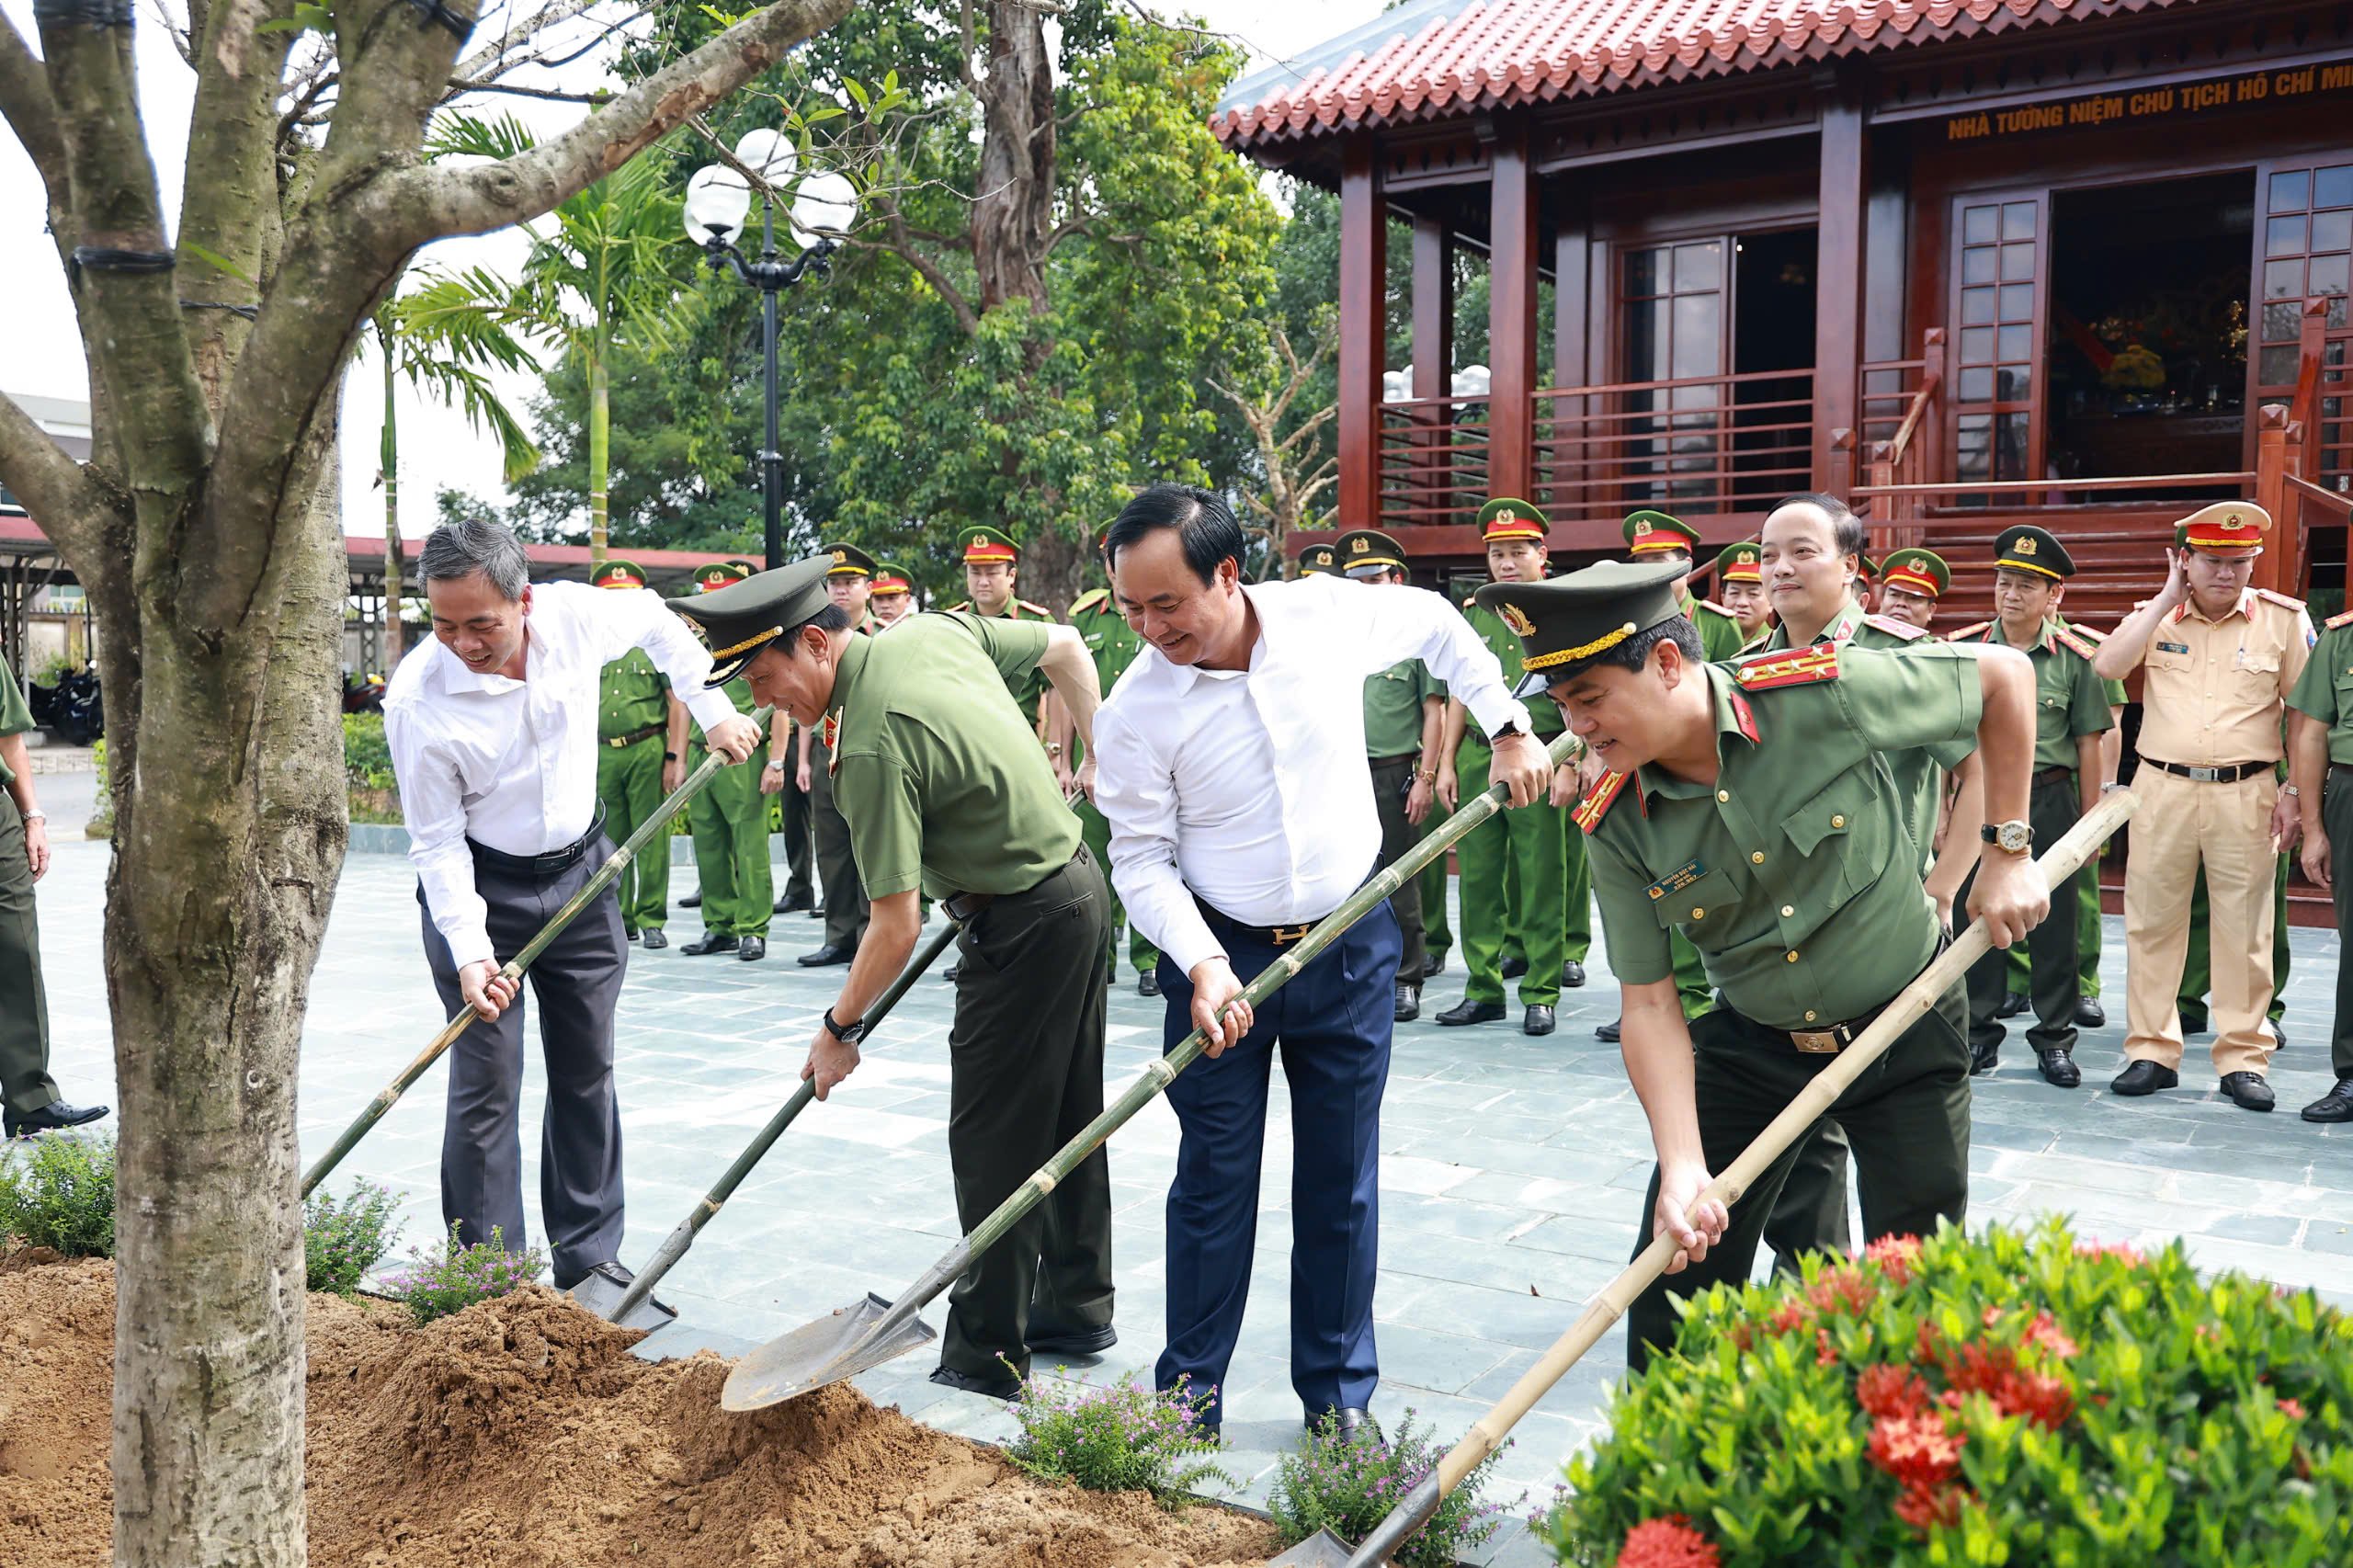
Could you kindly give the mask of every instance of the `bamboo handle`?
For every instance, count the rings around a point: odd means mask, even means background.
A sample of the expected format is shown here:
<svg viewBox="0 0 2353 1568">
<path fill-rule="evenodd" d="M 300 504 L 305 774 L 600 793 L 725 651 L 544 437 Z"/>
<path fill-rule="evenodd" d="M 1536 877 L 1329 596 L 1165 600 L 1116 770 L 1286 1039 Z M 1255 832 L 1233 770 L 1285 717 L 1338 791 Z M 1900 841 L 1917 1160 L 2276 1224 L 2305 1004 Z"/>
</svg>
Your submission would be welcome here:
<svg viewBox="0 0 2353 1568">
<path fill-rule="evenodd" d="M 569 924 L 631 864 L 643 845 L 657 834 L 666 835 L 673 816 L 726 765 L 724 758 L 713 752 L 658 807 L 528 944 L 498 971 L 501 978 L 517 979 Z M 460 1008 L 436 1036 L 369 1105 L 304 1176 L 300 1195 L 306 1199 L 415 1082 L 461 1036 L 477 1016 L 471 1006 Z M 765 730 L 771 710 L 762 707 L 748 716 Z"/>
<path fill-rule="evenodd" d="M 1499 1446 L 1504 1437 L 1663 1273 L 1678 1250 L 1671 1236 L 1662 1233 L 1590 1302 L 1579 1318 L 1478 1422 L 1349 1558 L 1350 1568 L 1373 1568 L 1429 1517 L 1438 1503 Z M 1984 924 L 1974 921 L 1884 1008 L 1856 1041 L 1845 1049 L 1705 1189 L 1699 1199 L 1733 1203 L 1834 1104 L 1839 1096 L 1992 948 Z M 2109 793 L 2037 861 L 2051 884 L 2063 884 L 2131 815 L 2139 801 L 2131 790 Z M 2050 918 L 2073 918 L 2053 909 Z"/>
</svg>

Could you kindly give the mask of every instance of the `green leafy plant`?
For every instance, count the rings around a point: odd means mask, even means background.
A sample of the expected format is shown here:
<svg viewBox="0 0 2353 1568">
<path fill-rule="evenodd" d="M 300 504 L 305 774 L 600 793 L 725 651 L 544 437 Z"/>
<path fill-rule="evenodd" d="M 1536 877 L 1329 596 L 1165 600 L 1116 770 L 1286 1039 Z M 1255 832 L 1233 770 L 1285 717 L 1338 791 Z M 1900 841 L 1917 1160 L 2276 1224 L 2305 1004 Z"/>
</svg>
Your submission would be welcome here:
<svg viewBox="0 0 2353 1568">
<path fill-rule="evenodd" d="M 1205 1481 L 1214 1479 L 1233 1485 L 1231 1475 L 1199 1456 L 1215 1451 L 1217 1443 L 1199 1423 L 1211 1396 L 1188 1396 L 1182 1382 L 1166 1392 L 1144 1389 L 1132 1373 L 1108 1386 L 1031 1377 L 1011 1408 L 1022 1429 L 1006 1451 L 1013 1462 L 1033 1476 L 1098 1491 L 1145 1490 L 1165 1506 L 1178 1506 Z"/>
<path fill-rule="evenodd" d="M 1267 1507 L 1288 1547 L 1327 1528 L 1351 1544 L 1358 1542 L 1435 1469 L 1446 1450 L 1434 1443 L 1429 1426 L 1416 1429 L 1409 1408 L 1392 1439 L 1360 1444 L 1341 1437 L 1336 1415 L 1326 1414 L 1302 1449 L 1280 1457 Z M 1499 1449 L 1479 1464 L 1440 1505 L 1428 1523 L 1406 1539 L 1391 1558 L 1401 1568 L 1450 1568 L 1498 1531 L 1506 1508 L 1480 1500 L 1483 1483 L 1503 1450 Z"/>
<path fill-rule="evenodd" d="M 387 1292 L 404 1302 L 420 1325 L 459 1312 L 475 1303 L 508 1294 L 536 1280 L 546 1267 L 545 1255 L 536 1246 L 518 1254 L 505 1249 L 501 1229 L 494 1227 L 488 1244 L 460 1244 L 455 1222 L 447 1236 L 428 1252 L 409 1248 L 410 1266 L 384 1280 Z"/>
<path fill-rule="evenodd" d="M 385 732 L 384 716 L 380 712 L 346 713 L 343 718 L 344 752 L 348 780 L 352 785 L 379 790 L 392 789 L 396 782 Z"/>
<path fill-rule="evenodd" d="M 304 1233 L 307 1290 L 347 1295 L 355 1291 L 364 1275 L 388 1253 L 393 1242 L 397 1201 L 386 1187 L 359 1178 L 343 1199 L 323 1192 L 305 1202 Z"/>
<path fill-rule="evenodd" d="M 2202 1278 L 2178 1244 L 2146 1258 L 2129 1248 L 2080 1245 L 2056 1220 L 2032 1231 L 1885 1239 L 1851 1262 L 1809 1262 L 1802 1280 L 1713 1289 L 1690 1301 L 1674 1353 L 1628 1382 L 1612 1407 L 1610 1434 L 1567 1467 L 1568 1486 L 1535 1528 L 1562 1562 L 1603 1568 L 1754 1568 L 1795 1562 L 1916 1568 L 1950 1564 L 2313 1565 L 2342 1562 L 2353 1495 L 2353 1321 L 2314 1297 L 2234 1273 Z"/>
<path fill-rule="evenodd" d="M 67 1256 L 112 1256 L 115 1244 L 115 1206 L 116 1140 L 111 1133 L 51 1134 L 28 1141 L 20 1151 L 0 1157 L 0 1236 L 12 1236 L 27 1245 L 50 1248 Z"/>
</svg>

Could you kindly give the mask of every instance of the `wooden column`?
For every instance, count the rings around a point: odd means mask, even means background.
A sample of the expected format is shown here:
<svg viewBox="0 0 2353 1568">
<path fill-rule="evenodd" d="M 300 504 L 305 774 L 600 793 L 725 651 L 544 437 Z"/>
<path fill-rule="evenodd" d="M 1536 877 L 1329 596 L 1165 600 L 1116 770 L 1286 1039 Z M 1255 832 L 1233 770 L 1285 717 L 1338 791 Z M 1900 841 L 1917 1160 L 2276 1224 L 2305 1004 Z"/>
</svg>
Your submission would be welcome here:
<svg viewBox="0 0 2353 1568">
<path fill-rule="evenodd" d="M 1866 121 L 1861 98 L 1849 83 L 1826 84 L 1822 103 L 1816 274 L 1816 332 L 1812 453 L 1813 480 L 1817 489 L 1831 491 L 1836 483 L 1832 432 L 1860 426 L 1857 368 L 1863 340 L 1869 154 Z"/>
<path fill-rule="evenodd" d="M 1369 137 L 1351 137 L 1343 149 L 1337 377 L 1338 472 L 1337 526 L 1342 528 L 1374 527 L 1380 524 L 1380 430 L 1385 357 L 1386 210 L 1379 187 L 1374 143 Z"/>
<path fill-rule="evenodd" d="M 1517 119 L 1506 124 L 1494 150 L 1491 207 L 1490 432 L 1489 494 L 1531 498 L 1536 486 L 1533 442 L 1533 395 L 1539 374 L 1537 364 L 1538 187 L 1529 160 L 1526 121 Z"/>
<path fill-rule="evenodd" d="M 1412 227 L 1411 333 L 1412 379 L 1410 396 L 1417 402 L 1450 398 L 1455 299 L 1452 236 L 1444 224 L 1431 219 L 1415 218 Z M 1435 405 L 1415 409 L 1415 440 L 1410 507 L 1478 506 L 1484 500 L 1454 494 L 1449 458 L 1455 411 L 1451 406 Z M 1454 520 L 1438 516 L 1409 517 L 1400 521 L 1435 523 Z"/>
</svg>

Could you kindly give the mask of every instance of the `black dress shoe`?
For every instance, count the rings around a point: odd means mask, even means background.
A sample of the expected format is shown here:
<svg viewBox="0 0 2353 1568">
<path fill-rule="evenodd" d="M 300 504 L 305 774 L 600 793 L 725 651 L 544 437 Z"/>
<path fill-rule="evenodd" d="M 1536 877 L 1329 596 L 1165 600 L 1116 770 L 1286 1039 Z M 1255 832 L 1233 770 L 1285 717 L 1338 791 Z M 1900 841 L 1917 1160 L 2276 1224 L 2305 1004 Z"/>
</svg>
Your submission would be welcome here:
<svg viewBox="0 0 2353 1568">
<path fill-rule="evenodd" d="M 1997 1039 L 1982 1050 L 1972 1045 L 1971 1051 L 1970 1072 L 1972 1076 L 1987 1074 L 1997 1068 L 2001 1040 Z"/>
<path fill-rule="evenodd" d="M 1523 1022 L 1523 1033 L 1531 1036 L 1544 1036 L 1552 1034 L 1555 1028 L 1555 1008 L 1550 1005 L 1533 1004 L 1526 1007 Z"/>
<path fill-rule="evenodd" d="M 2138 1060 L 2131 1062 L 2110 1085 L 2111 1092 L 2120 1096 L 2146 1096 L 2158 1090 L 2177 1086 L 2179 1081 L 2177 1072 L 2152 1061 Z"/>
<path fill-rule="evenodd" d="M 737 955 L 742 961 L 756 961 L 764 959 L 767 950 L 765 937 L 757 936 L 745 936 L 741 938 Z"/>
<path fill-rule="evenodd" d="M 1529 964 L 1524 956 L 1515 955 L 1502 959 L 1499 968 L 1500 977 L 1506 980 L 1518 978 L 1528 973 Z"/>
<path fill-rule="evenodd" d="M 2081 1084 L 2081 1069 L 2073 1061 L 2068 1050 L 2037 1051 L 2039 1069 L 2045 1079 L 2055 1086 L 2073 1089 Z"/>
<path fill-rule="evenodd" d="M 782 915 L 813 908 L 813 900 L 810 894 L 787 892 L 784 896 L 778 899 L 772 905 L 772 915 Z"/>
<path fill-rule="evenodd" d="M 1383 1440 L 1381 1430 L 1369 1410 L 1361 1407 L 1339 1407 L 1336 1411 L 1329 1410 L 1306 1416 L 1304 1420 L 1305 1428 L 1312 1436 L 1324 1430 L 1325 1423 L 1335 1417 L 1336 1436 L 1340 1442 L 1353 1446 L 1378 1444 Z"/>
<path fill-rule="evenodd" d="M 1595 1036 L 1605 1042 L 1617 1043 L 1621 1042 L 1622 1033 L 1622 1017 L 1595 1028 Z"/>
<path fill-rule="evenodd" d="M 1446 952 L 1442 949 L 1426 956 L 1422 977 L 1425 982 L 1444 972 L 1446 968 Z"/>
<path fill-rule="evenodd" d="M 1086 1329 L 1033 1331 L 1028 1344 L 1032 1355 L 1097 1356 L 1117 1345 L 1118 1337 L 1114 1327 L 1108 1324 L 1097 1328 Z"/>
<path fill-rule="evenodd" d="M 2005 1019 L 2024 1014 L 2030 1006 L 2030 998 L 2028 994 L 2006 991 L 1995 1017 Z"/>
<path fill-rule="evenodd" d="M 2275 1043 L 2275 1049 L 2284 1049 L 2289 1042 L 2282 1022 L 2274 1018 L 2270 1023 L 2270 1028 Z"/>
<path fill-rule="evenodd" d="M 681 906 L 688 908 L 699 908 L 703 903 L 699 889 L 680 898 L 679 902 Z"/>
<path fill-rule="evenodd" d="M 8 1113 L 4 1117 L 6 1136 L 9 1138 L 28 1137 L 39 1133 L 83 1125 L 108 1116 L 110 1108 L 103 1106 L 75 1107 L 61 1099 L 19 1116 Z"/>
<path fill-rule="evenodd" d="M 734 935 L 707 931 L 698 940 L 682 945 L 679 950 L 687 956 L 703 956 L 715 953 L 735 951 L 741 944 Z"/>
<path fill-rule="evenodd" d="M 1502 1002 L 1476 1002 L 1466 998 L 1456 1006 L 1436 1015 L 1436 1021 L 1441 1026 L 1457 1027 L 1499 1020 L 1506 1017 L 1506 1009 Z"/>
<path fill-rule="evenodd" d="M 1420 989 L 1417 983 L 1400 980 L 1395 986 L 1392 1018 L 1394 1022 L 1410 1022 L 1418 1019 L 1420 1009 Z"/>
<path fill-rule="evenodd" d="M 1012 1402 L 1019 1399 L 1022 1390 L 1021 1381 L 1010 1375 L 990 1377 L 968 1373 L 944 1366 L 934 1369 L 927 1381 L 935 1384 L 1003 1402 Z"/>
<path fill-rule="evenodd" d="M 1107 958 L 1106 964 L 1106 977 L 1107 986 L 1117 982 L 1117 966 L 1116 958 Z"/>
<path fill-rule="evenodd" d="M 640 939 L 640 932 L 633 930 L 625 930 L 625 941 L 630 944 L 637 944 Z"/>
<path fill-rule="evenodd" d="M 2104 1009 L 2097 998 L 2080 995 L 2075 1009 L 2074 1021 L 2078 1028 L 2103 1028 L 2108 1023 Z"/>
<path fill-rule="evenodd" d="M 1567 960 L 1563 963 L 1562 972 L 1562 983 L 1564 988 L 1582 988 L 1586 983 L 1586 973 L 1580 960 Z"/>
<path fill-rule="evenodd" d="M 1139 994 L 1147 997 L 1157 997 L 1162 994 L 1155 970 L 1147 970 L 1138 974 L 1136 989 Z"/>
<path fill-rule="evenodd" d="M 2203 1012 L 2191 1013 L 2186 1011 L 2179 1013 L 2179 1026 L 2185 1040 L 2210 1032 L 2210 1020 L 2208 1015 Z"/>
<path fill-rule="evenodd" d="M 2353 1121 L 2353 1076 L 2340 1080 L 2326 1095 L 2304 1108 L 2302 1112 L 2302 1119 L 2313 1122 L 2332 1123 Z"/>
<path fill-rule="evenodd" d="M 666 949 L 669 944 L 665 934 L 661 928 L 649 928 L 642 934 L 642 947 L 648 950 L 657 950 Z"/>
<path fill-rule="evenodd" d="M 837 943 L 827 943 L 814 951 L 801 955 L 796 960 L 800 966 L 814 968 L 850 963 L 856 955 L 856 944 Z"/>
<path fill-rule="evenodd" d="M 2276 1096 L 2261 1074 L 2250 1071 L 2239 1071 L 2222 1075 L 2220 1082 L 2221 1091 L 2243 1109 L 2268 1113 L 2275 1108 Z"/>
</svg>

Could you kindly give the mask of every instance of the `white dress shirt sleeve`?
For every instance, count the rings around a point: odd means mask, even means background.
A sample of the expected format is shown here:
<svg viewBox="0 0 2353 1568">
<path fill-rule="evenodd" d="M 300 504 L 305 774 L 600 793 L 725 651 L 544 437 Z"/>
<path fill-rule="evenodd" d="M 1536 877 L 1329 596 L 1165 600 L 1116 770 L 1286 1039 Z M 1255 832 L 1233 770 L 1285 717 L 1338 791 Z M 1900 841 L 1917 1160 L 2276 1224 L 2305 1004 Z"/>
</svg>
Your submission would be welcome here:
<svg viewBox="0 0 2353 1568">
<path fill-rule="evenodd" d="M 408 711 L 405 704 L 386 706 L 386 736 L 410 842 L 409 858 L 419 877 L 433 923 L 448 944 L 456 966 L 496 960 L 486 927 L 487 907 L 475 888 L 472 850 L 468 846 L 461 780 L 454 762 L 431 744 L 429 716 Z"/>
<path fill-rule="evenodd" d="M 1439 594 L 1416 588 L 1377 588 L 1368 592 L 1362 585 L 1341 585 L 1367 623 L 1363 636 L 1339 639 L 1336 645 L 1358 648 L 1366 675 L 1376 674 L 1406 658 L 1418 658 L 1476 718 L 1483 734 L 1491 735 L 1515 721 L 1525 733 L 1533 733 L 1531 719 L 1523 704 L 1514 697 L 1500 663 L 1462 616 Z"/>
<path fill-rule="evenodd" d="M 703 689 L 713 663 L 706 649 L 651 589 L 589 588 L 602 608 L 595 617 L 600 663 L 608 663 L 641 647 L 670 682 L 673 694 L 685 705 L 705 734 L 717 723 L 736 716 L 734 703 L 722 691 Z"/>
<path fill-rule="evenodd" d="M 1203 960 L 1224 956 L 1223 947 L 1210 930 L 1179 869 L 1177 852 L 1178 810 L 1176 781 L 1171 766 L 1113 700 L 1098 710 L 1095 722 L 1096 802 L 1110 827 L 1111 877 L 1131 924 L 1188 974 Z"/>
</svg>

